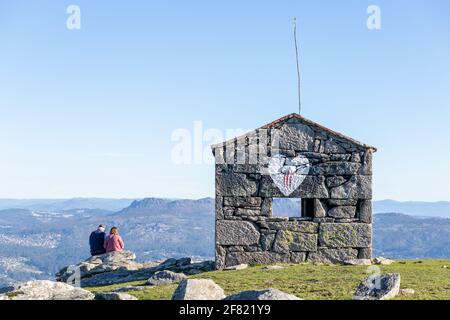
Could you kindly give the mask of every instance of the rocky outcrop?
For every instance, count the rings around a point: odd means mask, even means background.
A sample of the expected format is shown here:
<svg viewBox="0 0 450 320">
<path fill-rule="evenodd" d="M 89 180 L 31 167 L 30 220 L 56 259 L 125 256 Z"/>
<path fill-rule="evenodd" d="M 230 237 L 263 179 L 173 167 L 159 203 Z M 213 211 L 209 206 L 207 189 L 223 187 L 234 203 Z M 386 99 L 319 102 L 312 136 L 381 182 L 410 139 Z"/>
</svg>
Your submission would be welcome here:
<svg viewBox="0 0 450 320">
<path fill-rule="evenodd" d="M 225 298 L 224 292 L 222 288 L 217 285 L 213 280 L 209 279 L 189 279 L 181 282 L 175 291 L 172 297 L 172 300 L 221 300 Z"/>
<path fill-rule="evenodd" d="M 64 283 L 45 280 L 40 280 L 36 281 L 31 281 L 0 289 L 0 300 L 91 300 L 94 298 L 94 294 L 86 290 L 72 286 L 68 284 Z"/>
<path fill-rule="evenodd" d="M 353 300 L 388 300 L 393 298 L 399 294 L 400 290 L 400 274 L 394 273 L 393 274 L 375 275 L 369 277 L 360 283 L 353 297 Z"/>
<path fill-rule="evenodd" d="M 255 290 L 243 291 L 233 295 L 226 297 L 225 300 L 303 300 L 293 295 L 288 294 L 276 289 L 266 289 L 262 290 Z"/>
<path fill-rule="evenodd" d="M 155 286 L 181 282 L 188 278 L 182 273 L 176 273 L 171 271 L 165 270 L 163 271 L 159 271 L 157 272 L 151 277 L 147 280 L 146 284 L 149 285 Z"/>
<path fill-rule="evenodd" d="M 190 258 L 172 259 L 168 259 L 162 262 L 136 263 L 135 256 L 132 252 L 114 252 L 92 257 L 85 261 L 75 266 L 70 266 L 64 268 L 56 274 L 56 279 L 61 282 L 74 281 L 79 275 L 81 287 L 93 287 L 135 281 L 147 280 L 160 271 L 166 270 L 191 275 L 214 270 L 214 262 L 208 261 L 193 263 Z"/>
</svg>

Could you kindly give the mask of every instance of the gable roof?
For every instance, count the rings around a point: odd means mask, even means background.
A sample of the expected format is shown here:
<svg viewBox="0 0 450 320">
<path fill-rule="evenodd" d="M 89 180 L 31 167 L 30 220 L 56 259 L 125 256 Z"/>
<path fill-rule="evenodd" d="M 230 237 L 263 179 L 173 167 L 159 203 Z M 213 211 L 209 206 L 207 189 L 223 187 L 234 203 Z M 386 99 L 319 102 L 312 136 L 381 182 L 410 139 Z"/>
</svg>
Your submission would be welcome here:
<svg viewBox="0 0 450 320">
<path fill-rule="evenodd" d="M 366 149 L 370 149 L 376 152 L 377 148 L 363 143 L 356 140 L 345 135 L 330 129 L 317 123 L 302 116 L 296 113 L 293 113 L 288 115 L 274 121 L 254 130 L 243 135 L 239 137 L 233 138 L 217 144 L 212 145 L 211 147 L 213 150 L 217 148 L 223 147 L 237 139 L 243 138 L 259 130 L 264 129 L 275 129 L 280 127 L 287 122 L 292 119 L 296 119 L 305 124 L 315 128 L 319 131 L 322 131 L 353 144 Z"/>
</svg>

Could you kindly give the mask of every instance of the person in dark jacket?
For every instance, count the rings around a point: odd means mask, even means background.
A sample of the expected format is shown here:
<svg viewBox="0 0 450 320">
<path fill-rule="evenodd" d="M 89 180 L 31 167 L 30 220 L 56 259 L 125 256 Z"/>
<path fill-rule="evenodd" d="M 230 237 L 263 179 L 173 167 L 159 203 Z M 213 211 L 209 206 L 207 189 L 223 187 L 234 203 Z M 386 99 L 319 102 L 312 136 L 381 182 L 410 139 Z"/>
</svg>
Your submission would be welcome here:
<svg viewBox="0 0 450 320">
<path fill-rule="evenodd" d="M 100 255 L 106 253 L 104 246 L 105 239 L 106 235 L 105 230 L 105 225 L 101 224 L 102 225 L 99 225 L 98 229 L 92 232 L 89 239 L 90 249 L 91 255 L 93 256 Z"/>
</svg>

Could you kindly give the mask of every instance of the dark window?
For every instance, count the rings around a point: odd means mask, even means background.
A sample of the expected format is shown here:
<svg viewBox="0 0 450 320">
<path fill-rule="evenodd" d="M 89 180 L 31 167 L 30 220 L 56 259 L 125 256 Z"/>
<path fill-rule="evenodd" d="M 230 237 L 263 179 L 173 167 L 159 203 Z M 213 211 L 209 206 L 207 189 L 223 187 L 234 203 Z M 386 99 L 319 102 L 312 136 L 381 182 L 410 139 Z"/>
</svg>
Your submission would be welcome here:
<svg viewBox="0 0 450 320">
<path fill-rule="evenodd" d="M 314 218 L 315 212 L 315 200 L 313 199 L 302 199 L 301 202 L 301 217 Z"/>
</svg>

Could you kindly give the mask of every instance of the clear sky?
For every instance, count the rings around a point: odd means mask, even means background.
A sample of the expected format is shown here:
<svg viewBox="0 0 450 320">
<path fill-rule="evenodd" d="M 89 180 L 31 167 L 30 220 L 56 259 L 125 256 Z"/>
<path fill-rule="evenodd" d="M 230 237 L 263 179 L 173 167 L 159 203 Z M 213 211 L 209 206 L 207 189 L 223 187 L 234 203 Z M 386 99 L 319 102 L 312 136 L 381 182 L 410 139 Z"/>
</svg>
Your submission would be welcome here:
<svg viewBox="0 0 450 320">
<path fill-rule="evenodd" d="M 378 148 L 374 165 L 374 199 L 419 200 L 429 201 L 450 200 L 450 1 L 426 0 L 264 1 L 87 1 L 34 1 L 0 0 L 0 198 L 125 197 L 165 197 L 198 198 L 214 195 L 214 169 L 212 165 L 175 165 L 171 159 L 172 133 L 181 127 L 193 131 L 195 121 L 201 121 L 204 129 L 252 129 L 297 110 L 295 58 L 292 35 L 292 16 L 298 17 L 302 70 L 304 116 Z M 81 8 L 81 30 L 69 30 L 66 26 L 67 8 L 72 3 Z M 366 8 L 373 3 L 381 8 L 381 30 L 368 30 Z"/>
</svg>

